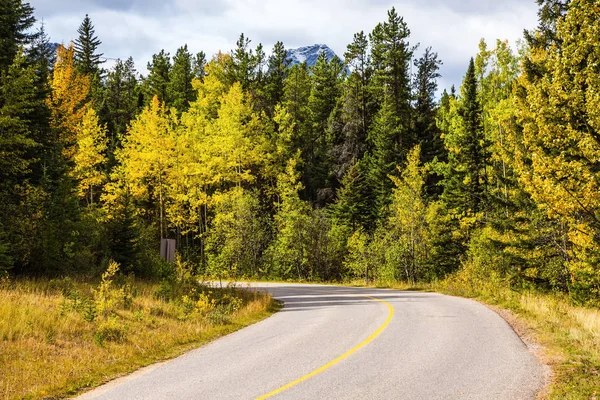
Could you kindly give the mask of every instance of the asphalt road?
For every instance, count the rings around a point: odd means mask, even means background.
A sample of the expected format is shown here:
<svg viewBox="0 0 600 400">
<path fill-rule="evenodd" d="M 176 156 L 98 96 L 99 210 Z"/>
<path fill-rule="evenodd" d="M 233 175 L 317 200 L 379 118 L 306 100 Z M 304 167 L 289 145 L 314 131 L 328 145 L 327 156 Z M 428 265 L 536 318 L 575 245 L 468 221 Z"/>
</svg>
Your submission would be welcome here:
<svg viewBox="0 0 600 400">
<path fill-rule="evenodd" d="M 260 289 L 267 290 L 284 303 L 284 308 L 270 318 L 213 342 L 173 360 L 144 369 L 128 377 L 119 379 L 83 395 L 80 399 L 255 399 L 259 398 L 310 399 L 533 399 L 543 384 L 543 368 L 511 328 L 499 315 L 475 301 L 430 293 L 308 285 L 278 284 L 256 284 Z"/>
</svg>

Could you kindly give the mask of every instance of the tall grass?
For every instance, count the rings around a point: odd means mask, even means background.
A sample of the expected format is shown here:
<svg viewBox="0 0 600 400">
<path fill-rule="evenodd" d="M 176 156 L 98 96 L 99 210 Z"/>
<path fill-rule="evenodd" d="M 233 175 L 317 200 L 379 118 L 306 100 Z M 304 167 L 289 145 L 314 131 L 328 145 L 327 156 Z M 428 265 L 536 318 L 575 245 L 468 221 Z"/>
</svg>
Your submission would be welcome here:
<svg viewBox="0 0 600 400">
<path fill-rule="evenodd" d="M 158 285 L 140 282 L 132 283 L 131 288 L 132 302 L 122 301 L 108 316 L 92 315 L 93 285 L 85 282 L 20 280 L 0 288 L 0 399 L 26 398 L 31 399 L 63 397 L 94 386 L 148 364 L 183 353 L 187 350 L 257 321 L 269 315 L 272 304 L 270 296 L 237 289 L 211 289 L 207 291 L 217 306 L 210 310 L 198 309 L 198 303 L 192 302 L 192 308 L 180 299 L 166 301 L 157 298 Z M 236 307 L 225 307 L 223 298 L 235 299 Z"/>
</svg>

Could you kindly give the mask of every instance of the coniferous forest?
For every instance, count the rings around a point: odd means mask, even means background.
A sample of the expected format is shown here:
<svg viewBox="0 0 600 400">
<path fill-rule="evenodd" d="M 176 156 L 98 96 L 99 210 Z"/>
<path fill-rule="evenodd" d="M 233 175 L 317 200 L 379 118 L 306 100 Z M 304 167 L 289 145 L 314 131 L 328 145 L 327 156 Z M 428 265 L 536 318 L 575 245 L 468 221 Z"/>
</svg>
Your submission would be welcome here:
<svg viewBox="0 0 600 400">
<path fill-rule="evenodd" d="M 160 238 L 176 239 L 179 257 L 194 266 L 195 275 L 220 279 L 270 279 L 304 281 L 430 282 L 458 274 L 462 277 L 568 294 L 575 303 L 600 303 L 600 10 L 595 0 L 539 0 L 539 27 L 526 32 L 517 50 L 504 41 L 480 44 L 478 53 L 464 63 L 464 78 L 459 88 L 437 88 L 441 61 L 434 49 L 411 43 L 410 27 L 393 7 L 371 31 L 355 33 L 342 59 L 320 56 L 315 66 L 291 65 L 284 44 L 278 41 L 270 52 L 241 34 L 234 49 L 209 57 L 191 52 L 185 44 L 173 55 L 158 50 L 141 76 L 131 57 L 106 68 L 98 48 L 103 38 L 86 15 L 71 43 L 54 48 L 29 3 L 21 0 L 1 0 L 0 9 L 0 269 L 15 277 L 98 277 L 114 259 L 125 274 L 156 280 L 172 274 L 172 265 L 159 259 Z"/>
</svg>

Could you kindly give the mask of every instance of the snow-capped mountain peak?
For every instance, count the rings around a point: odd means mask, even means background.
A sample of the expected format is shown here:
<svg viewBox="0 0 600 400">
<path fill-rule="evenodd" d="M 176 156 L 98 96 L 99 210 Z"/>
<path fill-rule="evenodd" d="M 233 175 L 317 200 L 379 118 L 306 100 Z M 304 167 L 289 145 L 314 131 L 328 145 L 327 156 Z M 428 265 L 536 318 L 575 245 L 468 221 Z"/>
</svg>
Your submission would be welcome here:
<svg viewBox="0 0 600 400">
<path fill-rule="evenodd" d="M 302 64 L 300 63 L 306 62 L 308 66 L 314 66 L 318 58 L 321 53 L 325 53 L 327 60 L 330 61 L 336 55 L 334 51 L 325 44 L 313 44 L 315 45 L 301 47 L 296 49 L 288 49 L 287 52 L 288 56 L 291 60 L 291 65 Z"/>
</svg>

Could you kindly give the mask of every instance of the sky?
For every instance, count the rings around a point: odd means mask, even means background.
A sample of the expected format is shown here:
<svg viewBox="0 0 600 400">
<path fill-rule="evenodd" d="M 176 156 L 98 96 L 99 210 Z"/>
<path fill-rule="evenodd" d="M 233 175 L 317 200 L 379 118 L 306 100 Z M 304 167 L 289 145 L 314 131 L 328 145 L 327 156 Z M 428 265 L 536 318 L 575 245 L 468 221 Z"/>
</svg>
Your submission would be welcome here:
<svg viewBox="0 0 600 400">
<path fill-rule="evenodd" d="M 492 47 L 497 39 L 508 40 L 513 45 L 522 37 L 523 29 L 531 29 L 537 25 L 537 7 L 534 0 L 344 0 L 29 0 L 39 21 L 43 20 L 52 42 L 67 43 L 77 36 L 77 30 L 86 13 L 90 16 L 101 41 L 100 52 L 112 59 L 133 57 L 139 72 L 146 73 L 146 65 L 153 55 L 163 49 L 174 55 L 177 49 L 186 43 L 192 52 L 204 51 L 209 57 L 219 51 L 230 51 L 241 33 L 252 40 L 251 47 L 261 42 L 268 53 L 278 39 L 288 48 L 325 43 L 341 57 L 356 32 L 370 32 L 377 23 L 385 21 L 390 8 L 395 7 L 399 15 L 403 16 L 411 31 L 410 44 L 420 46 L 416 53 L 417 57 L 430 45 L 444 63 L 441 69 L 440 88 L 458 87 L 467 68 L 469 59 L 477 53 L 479 40 L 483 37 Z"/>
</svg>

